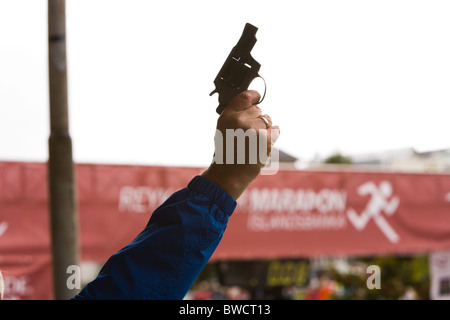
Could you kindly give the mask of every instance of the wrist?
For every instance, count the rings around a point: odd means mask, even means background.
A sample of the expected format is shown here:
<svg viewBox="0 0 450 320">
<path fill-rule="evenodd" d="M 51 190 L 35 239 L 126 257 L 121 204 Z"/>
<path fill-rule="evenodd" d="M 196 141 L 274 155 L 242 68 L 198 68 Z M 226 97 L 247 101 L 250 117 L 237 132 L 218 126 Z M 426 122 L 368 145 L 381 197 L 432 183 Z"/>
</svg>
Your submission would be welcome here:
<svg viewBox="0 0 450 320">
<path fill-rule="evenodd" d="M 222 188 L 236 200 L 237 200 L 247 187 L 259 174 L 261 170 L 261 167 L 256 165 L 230 164 L 220 164 L 212 163 L 207 170 L 203 172 L 202 176 Z"/>
</svg>

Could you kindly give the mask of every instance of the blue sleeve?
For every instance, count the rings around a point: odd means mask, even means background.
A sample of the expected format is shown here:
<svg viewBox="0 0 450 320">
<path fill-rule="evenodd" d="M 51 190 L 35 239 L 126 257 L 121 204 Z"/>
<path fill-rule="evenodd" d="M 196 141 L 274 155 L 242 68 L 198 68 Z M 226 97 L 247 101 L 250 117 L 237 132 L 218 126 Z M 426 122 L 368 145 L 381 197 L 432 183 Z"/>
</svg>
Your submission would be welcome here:
<svg viewBox="0 0 450 320">
<path fill-rule="evenodd" d="M 86 285 L 83 290 L 72 299 L 165 299 L 176 300 L 183 299 L 195 280 L 210 258 L 222 238 L 230 216 L 236 207 L 236 202 L 227 192 L 208 180 L 200 176 L 195 176 L 186 188 L 176 192 L 154 211 L 145 229 L 128 245 L 110 257 L 94 280 Z"/>
</svg>

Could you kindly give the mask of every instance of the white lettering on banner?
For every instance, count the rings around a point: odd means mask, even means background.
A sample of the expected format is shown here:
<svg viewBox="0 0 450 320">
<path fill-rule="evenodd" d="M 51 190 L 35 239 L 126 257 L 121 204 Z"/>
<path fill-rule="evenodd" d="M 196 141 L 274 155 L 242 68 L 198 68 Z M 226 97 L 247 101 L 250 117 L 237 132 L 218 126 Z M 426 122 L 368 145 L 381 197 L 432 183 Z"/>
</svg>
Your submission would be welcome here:
<svg viewBox="0 0 450 320">
<path fill-rule="evenodd" d="M 347 217 L 357 230 L 362 231 L 371 219 L 373 219 L 375 223 L 380 229 L 390 242 L 395 243 L 399 242 L 399 236 L 395 231 L 381 214 L 382 210 L 388 215 L 393 215 L 399 206 L 399 198 L 394 196 L 389 201 L 388 198 L 392 196 L 393 190 L 391 184 L 387 181 L 382 181 L 378 186 L 370 181 L 359 186 L 357 191 L 360 196 L 370 195 L 371 197 L 364 210 L 360 215 L 353 209 L 349 208 L 347 212 Z"/>
<path fill-rule="evenodd" d="M 301 215 L 292 215 L 278 214 L 270 216 L 260 215 L 250 215 L 248 219 L 248 228 L 253 231 L 283 231 L 281 230 L 290 231 L 306 231 L 316 229 L 338 229 L 343 228 L 346 224 L 346 220 L 344 215 L 332 215 L 328 216 L 308 214 L 303 216 Z"/>
<path fill-rule="evenodd" d="M 272 211 L 287 212 L 304 211 L 302 212 L 317 211 L 324 214 L 333 211 L 341 211 L 345 210 L 346 204 L 346 190 L 341 190 L 323 189 L 316 193 L 311 190 L 298 189 L 296 190 L 288 188 L 284 189 L 251 189 L 244 195 L 244 199 L 239 202 L 239 204 L 247 207 L 249 211 L 267 212 Z"/>
<path fill-rule="evenodd" d="M 394 243 L 398 242 L 400 238 L 381 213 L 384 212 L 389 216 L 393 215 L 399 207 L 400 201 L 397 196 L 392 196 L 394 190 L 388 181 L 383 181 L 377 186 L 374 182 L 369 181 L 359 186 L 357 190 L 358 195 L 364 197 L 368 195 L 371 196 L 364 210 L 359 214 L 352 208 L 347 208 L 347 194 L 346 190 L 326 188 L 316 191 L 309 189 L 298 189 L 286 188 L 282 189 L 256 188 L 247 190 L 239 200 L 239 207 L 248 212 L 247 226 L 249 230 L 267 232 L 275 230 L 282 231 L 303 231 L 325 229 L 335 230 L 345 228 L 348 220 L 359 231 L 364 230 L 369 221 L 373 219 L 375 223 L 389 240 Z"/>
<path fill-rule="evenodd" d="M 129 186 L 125 186 L 121 188 L 119 196 L 119 211 L 133 212 L 138 213 L 143 213 L 152 212 L 168 198 L 174 191 L 173 189 L 155 188 L 144 186 L 139 186 L 135 187 Z"/>
<path fill-rule="evenodd" d="M 1 236 L 5 233 L 8 228 L 8 223 L 5 221 L 4 221 L 0 223 L 0 236 Z"/>
<path fill-rule="evenodd" d="M 4 295 L 5 300 L 21 300 L 23 296 L 29 295 L 33 293 L 33 289 L 30 285 L 29 278 L 28 276 L 19 276 L 17 277 L 11 276 L 4 277 L 5 291 L 5 297 Z"/>
<path fill-rule="evenodd" d="M 245 193 L 239 201 L 239 206 L 248 210 L 249 214 L 247 225 L 250 230 L 266 232 L 274 230 L 299 231 L 303 231 L 317 229 L 339 229 L 345 227 L 346 223 L 345 211 L 347 194 L 345 190 L 338 190 L 325 188 L 317 192 L 309 189 L 293 189 L 289 188 L 281 189 L 260 189 L 254 188 Z"/>
<path fill-rule="evenodd" d="M 450 192 L 446 194 L 445 199 L 447 202 L 450 202 Z"/>
<path fill-rule="evenodd" d="M 394 190 L 388 181 L 382 181 L 378 186 L 370 180 L 358 187 L 357 192 L 360 197 L 371 196 L 364 210 L 359 214 L 352 208 L 347 208 L 347 191 L 342 189 L 325 188 L 315 191 L 311 189 L 273 188 L 250 188 L 238 200 L 239 208 L 248 212 L 247 226 L 249 230 L 267 232 L 275 230 L 285 231 L 334 230 L 345 228 L 348 220 L 358 231 L 364 230 L 369 221 L 373 220 L 387 238 L 394 243 L 399 242 L 399 236 L 380 213 L 385 212 L 387 216 L 393 215 L 399 207 L 400 201 L 397 196 L 392 196 Z M 152 212 L 168 198 L 174 191 L 173 189 L 155 188 L 144 186 L 125 186 L 120 189 L 119 202 L 119 211 L 142 213 Z"/>
</svg>

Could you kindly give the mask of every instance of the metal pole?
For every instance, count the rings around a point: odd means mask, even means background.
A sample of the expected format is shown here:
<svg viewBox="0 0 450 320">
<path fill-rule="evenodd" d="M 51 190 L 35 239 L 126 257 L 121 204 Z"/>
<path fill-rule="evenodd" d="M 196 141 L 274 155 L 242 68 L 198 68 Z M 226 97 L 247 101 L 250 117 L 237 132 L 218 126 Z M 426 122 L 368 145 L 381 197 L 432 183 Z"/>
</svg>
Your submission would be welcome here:
<svg viewBox="0 0 450 320">
<path fill-rule="evenodd" d="M 49 187 L 51 240 L 53 264 L 54 299 L 69 299 L 77 293 L 68 287 L 67 282 L 69 275 L 66 269 L 71 265 L 79 265 L 79 260 L 77 214 L 75 195 L 74 168 L 72 156 L 72 144 L 69 132 L 66 54 L 65 0 L 48 0 L 48 38 L 49 72 L 50 118 L 50 128 L 48 172 Z"/>
</svg>

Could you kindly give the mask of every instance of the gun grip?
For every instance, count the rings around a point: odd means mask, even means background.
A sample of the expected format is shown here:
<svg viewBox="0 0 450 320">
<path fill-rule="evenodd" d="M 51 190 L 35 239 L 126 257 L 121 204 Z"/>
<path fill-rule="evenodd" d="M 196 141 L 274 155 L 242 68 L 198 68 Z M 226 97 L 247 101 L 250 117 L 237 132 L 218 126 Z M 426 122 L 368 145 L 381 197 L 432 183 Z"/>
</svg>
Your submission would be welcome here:
<svg viewBox="0 0 450 320">
<path fill-rule="evenodd" d="M 216 112 L 220 115 L 223 111 L 225 109 L 226 105 L 222 104 L 221 104 L 216 108 Z"/>
<path fill-rule="evenodd" d="M 263 82 L 264 86 L 264 91 L 263 95 L 260 100 L 256 103 L 256 105 L 261 103 L 264 99 L 266 95 L 267 87 L 266 83 L 264 78 L 258 75 L 253 80 L 257 78 L 261 78 Z M 220 115 L 227 106 L 227 104 L 218 104 L 220 105 L 216 108 L 216 112 Z M 218 91 L 214 90 L 210 95 L 214 94 L 214 93 Z M 243 90 L 239 92 L 243 92 L 245 90 Z M 249 88 L 245 89 L 246 90 Z"/>
</svg>

